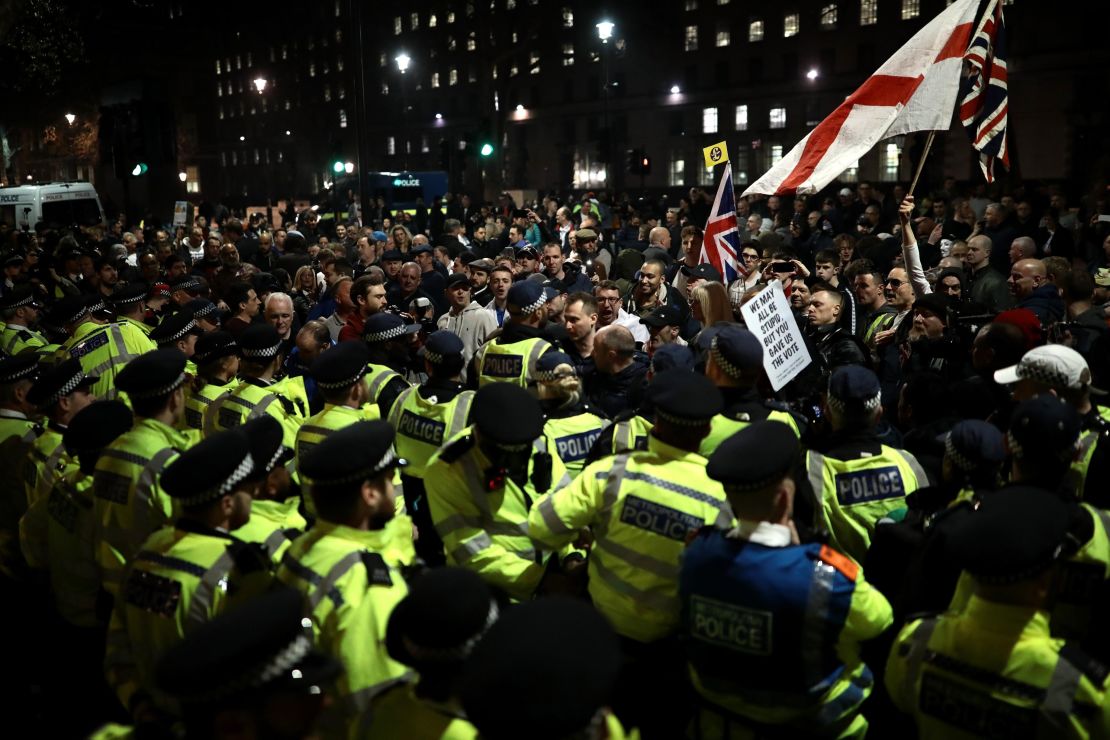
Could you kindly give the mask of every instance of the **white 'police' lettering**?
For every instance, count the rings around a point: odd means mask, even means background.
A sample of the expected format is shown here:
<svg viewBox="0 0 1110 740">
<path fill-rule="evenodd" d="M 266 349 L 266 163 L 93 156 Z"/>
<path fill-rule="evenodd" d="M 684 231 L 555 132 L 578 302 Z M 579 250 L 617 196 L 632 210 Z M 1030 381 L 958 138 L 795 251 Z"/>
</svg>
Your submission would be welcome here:
<svg viewBox="0 0 1110 740">
<path fill-rule="evenodd" d="M 482 374 L 490 377 L 505 378 L 519 378 L 523 374 L 524 360 L 523 356 L 498 354 L 487 352 L 483 362 Z"/>
<path fill-rule="evenodd" d="M 685 541 L 688 532 L 704 525 L 704 520 L 675 509 L 651 502 L 635 496 L 628 496 L 623 503 L 620 522 L 675 540 Z"/>
<path fill-rule="evenodd" d="M 846 473 L 840 473 L 835 476 L 836 497 L 842 506 L 850 506 L 898 497 L 902 497 L 906 495 L 903 481 L 899 470 L 895 465 Z"/>
<path fill-rule="evenodd" d="M 770 655 L 772 650 L 773 617 L 770 612 L 751 609 L 693 594 L 690 603 L 690 614 L 691 636 L 695 639 L 711 644 L 754 655 Z"/>
<path fill-rule="evenodd" d="M 442 443 L 443 436 L 445 432 L 445 424 L 419 416 L 405 409 L 398 424 L 397 432 L 410 438 L 438 446 Z"/>
<path fill-rule="evenodd" d="M 586 458 L 589 452 L 601 433 L 601 429 L 597 429 L 555 439 L 556 447 L 560 459 L 565 462 L 582 460 Z"/>
</svg>

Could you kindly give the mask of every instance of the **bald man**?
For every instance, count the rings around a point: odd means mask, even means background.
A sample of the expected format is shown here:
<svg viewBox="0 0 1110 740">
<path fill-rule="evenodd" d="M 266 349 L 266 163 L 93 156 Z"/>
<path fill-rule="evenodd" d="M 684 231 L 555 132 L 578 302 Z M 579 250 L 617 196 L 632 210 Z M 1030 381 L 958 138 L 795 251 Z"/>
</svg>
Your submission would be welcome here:
<svg viewBox="0 0 1110 740">
<path fill-rule="evenodd" d="M 1047 280 L 1047 271 L 1043 261 L 1036 259 L 1021 259 L 1012 266 L 1008 281 L 1010 291 L 1017 301 L 1017 308 L 1026 308 L 1036 314 L 1044 328 L 1062 319 L 1065 311 L 1065 305 L 1056 286 Z"/>
<path fill-rule="evenodd" d="M 649 247 L 657 247 L 669 253 L 671 244 L 671 233 L 666 227 L 660 226 L 651 229 L 649 233 Z"/>
<path fill-rule="evenodd" d="M 967 243 L 967 251 L 963 258 L 970 285 L 971 299 L 985 306 L 992 312 L 1000 312 L 1014 306 L 1013 296 L 1008 289 L 1006 276 L 991 266 L 992 241 L 988 236 L 978 235 L 969 239 Z"/>
<path fill-rule="evenodd" d="M 645 355 L 636 351 L 636 344 L 631 332 L 625 326 L 611 325 L 600 330 L 595 334 L 592 356 L 597 370 L 587 383 L 590 404 L 600 408 L 611 418 L 624 409 L 635 408 L 639 402 L 638 394 L 643 385 L 648 366 Z"/>
<path fill-rule="evenodd" d="M 1010 246 L 1009 257 L 1012 265 L 1020 261 L 1033 258 L 1036 252 L 1036 245 L 1033 239 L 1027 236 L 1015 238 Z"/>
</svg>

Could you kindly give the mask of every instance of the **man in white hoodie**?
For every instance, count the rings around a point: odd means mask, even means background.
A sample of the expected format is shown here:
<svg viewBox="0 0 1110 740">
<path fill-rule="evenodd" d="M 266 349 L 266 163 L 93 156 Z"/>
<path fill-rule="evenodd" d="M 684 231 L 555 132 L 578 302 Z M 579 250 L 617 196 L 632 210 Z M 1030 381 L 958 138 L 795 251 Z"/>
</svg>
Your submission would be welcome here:
<svg viewBox="0 0 1110 740">
<path fill-rule="evenodd" d="M 456 273 L 448 279 L 445 292 L 449 310 L 437 320 L 437 328 L 449 330 L 460 338 L 464 345 L 464 368 L 462 376 L 465 381 L 466 370 L 474 354 L 498 327 L 495 315 L 471 299 L 471 286 L 466 274 Z"/>
</svg>

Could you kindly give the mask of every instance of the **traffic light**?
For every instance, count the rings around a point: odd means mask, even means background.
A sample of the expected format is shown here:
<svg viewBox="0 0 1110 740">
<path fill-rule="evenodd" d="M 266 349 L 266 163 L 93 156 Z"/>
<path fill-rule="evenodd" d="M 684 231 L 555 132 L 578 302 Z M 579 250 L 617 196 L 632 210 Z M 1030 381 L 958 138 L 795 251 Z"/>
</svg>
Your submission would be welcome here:
<svg viewBox="0 0 1110 740">
<path fill-rule="evenodd" d="M 344 162 L 341 160 L 335 160 L 332 165 L 332 169 L 335 174 L 342 174 L 344 170 Z"/>
<path fill-rule="evenodd" d="M 651 160 L 649 156 L 645 153 L 641 155 L 640 164 L 640 175 L 651 175 Z"/>
<path fill-rule="evenodd" d="M 634 174 L 647 175 L 651 173 L 651 160 L 644 148 L 636 148 L 627 150 L 627 168 L 629 173 Z"/>
<path fill-rule="evenodd" d="M 479 152 L 482 157 L 489 157 L 493 155 L 494 151 L 494 147 L 492 143 L 488 141 L 484 141 L 480 146 Z"/>
<path fill-rule="evenodd" d="M 138 177 L 144 174 L 149 170 L 148 165 L 144 162 L 138 162 L 133 167 L 130 172 L 131 176 Z"/>
</svg>

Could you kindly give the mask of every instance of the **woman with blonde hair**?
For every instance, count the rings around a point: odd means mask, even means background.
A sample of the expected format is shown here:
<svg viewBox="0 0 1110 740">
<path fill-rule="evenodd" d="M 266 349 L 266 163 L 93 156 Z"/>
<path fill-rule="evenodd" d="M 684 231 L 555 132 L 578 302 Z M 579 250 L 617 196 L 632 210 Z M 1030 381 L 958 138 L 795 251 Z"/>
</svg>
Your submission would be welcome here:
<svg viewBox="0 0 1110 740">
<path fill-rule="evenodd" d="M 399 224 L 392 227 L 389 232 L 390 244 L 386 249 L 394 249 L 398 250 L 404 254 L 406 254 L 410 251 L 413 239 L 411 232 L 404 226 Z"/>
<path fill-rule="evenodd" d="M 721 322 L 733 322 L 734 320 L 727 290 L 722 283 L 715 281 L 703 281 L 693 288 L 689 302 L 693 318 L 701 324 L 702 330 Z"/>
<path fill-rule="evenodd" d="M 553 440 L 558 454 L 573 480 L 584 468 L 588 454 L 604 429 L 609 425 L 609 421 L 599 414 L 584 401 L 581 383 L 571 358 L 563 352 L 552 350 L 546 353 L 538 360 L 535 373 L 538 397 L 547 419 L 544 429 L 545 435 Z"/>
<path fill-rule="evenodd" d="M 318 301 L 319 297 L 319 286 L 316 273 L 312 267 L 307 265 L 299 268 L 295 273 L 291 295 L 294 307 L 303 325 L 306 320 L 308 314 Z"/>
</svg>

